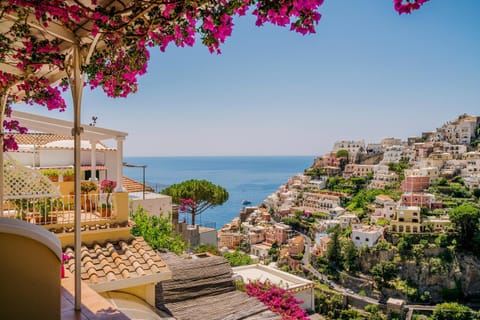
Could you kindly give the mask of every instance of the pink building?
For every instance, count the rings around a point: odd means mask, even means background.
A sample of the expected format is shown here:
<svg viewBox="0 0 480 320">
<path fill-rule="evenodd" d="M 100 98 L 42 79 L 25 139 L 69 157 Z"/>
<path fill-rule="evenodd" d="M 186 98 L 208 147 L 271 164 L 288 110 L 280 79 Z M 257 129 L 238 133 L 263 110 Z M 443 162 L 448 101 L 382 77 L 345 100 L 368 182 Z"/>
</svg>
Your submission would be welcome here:
<svg viewBox="0 0 480 320">
<path fill-rule="evenodd" d="M 281 244 L 286 244 L 289 236 L 291 232 L 291 227 L 287 225 L 281 223 L 277 223 L 270 228 L 266 230 L 265 237 L 265 242 L 271 245 L 275 242 L 280 245 Z"/>
<path fill-rule="evenodd" d="M 427 176 L 407 176 L 404 181 L 402 181 L 401 187 L 403 192 L 421 192 L 429 188 L 430 184 L 430 178 Z"/>
<path fill-rule="evenodd" d="M 431 210 L 436 208 L 440 208 L 442 207 L 442 203 L 441 202 L 437 202 L 434 195 L 427 193 L 415 193 L 410 192 L 402 194 L 401 199 L 401 205 L 404 206 L 412 206 L 425 207 Z"/>
<path fill-rule="evenodd" d="M 257 228 L 253 228 L 248 234 L 248 239 L 250 244 L 257 244 L 265 241 L 265 235 L 266 233 L 264 228 L 262 227 L 255 227 Z"/>
<path fill-rule="evenodd" d="M 295 256 L 301 253 L 303 253 L 304 249 L 304 240 L 303 236 L 297 236 L 289 240 L 288 241 L 288 252 L 290 256 Z"/>
<path fill-rule="evenodd" d="M 331 240 L 329 237 L 321 237 L 318 246 L 316 247 L 316 251 L 317 255 L 321 256 L 325 256 L 328 249 L 328 246 Z"/>
<path fill-rule="evenodd" d="M 218 236 L 218 248 L 221 248 L 226 247 L 233 250 L 237 248 L 240 244 L 240 242 L 243 238 L 242 234 L 238 233 L 233 233 L 227 232 L 229 233 L 220 233 Z"/>
<path fill-rule="evenodd" d="M 340 167 L 341 161 L 341 159 L 337 158 L 336 153 L 330 153 L 326 155 L 323 158 L 326 163 L 326 166 L 335 167 Z"/>
</svg>

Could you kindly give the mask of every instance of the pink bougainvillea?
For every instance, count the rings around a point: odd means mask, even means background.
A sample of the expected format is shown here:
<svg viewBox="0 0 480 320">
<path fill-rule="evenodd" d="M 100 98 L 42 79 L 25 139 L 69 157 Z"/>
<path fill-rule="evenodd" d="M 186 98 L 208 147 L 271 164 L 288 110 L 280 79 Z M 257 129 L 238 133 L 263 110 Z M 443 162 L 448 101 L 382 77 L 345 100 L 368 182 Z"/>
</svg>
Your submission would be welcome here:
<svg viewBox="0 0 480 320">
<path fill-rule="evenodd" d="M 146 73 L 149 59 L 149 48 L 156 46 L 164 52 L 170 43 L 179 47 L 192 46 L 198 37 L 211 53 L 221 53 L 220 46 L 232 35 L 234 16 L 244 16 L 249 12 L 256 17 L 256 25 L 260 26 L 269 23 L 279 26 L 289 27 L 293 31 L 303 34 L 315 33 L 315 28 L 321 17 L 319 10 L 325 0 L 245 0 L 213 1 L 209 0 L 189 1 L 166 0 L 162 1 L 126 1 L 111 5 L 107 8 L 98 4 L 96 0 L 86 1 L 74 1 L 52 0 L 47 1 L 27 0 L 9 0 L 0 2 L 0 18 L 12 21 L 0 36 L 0 63 L 6 63 L 19 72 L 8 73 L 4 70 L 0 71 L 0 96 L 11 94 L 11 90 L 24 93 L 7 100 L 7 107 L 14 101 L 23 101 L 29 104 L 39 104 L 51 110 L 56 109 L 62 111 L 66 106 L 61 94 L 73 79 L 64 78 L 58 88 L 52 86 L 50 78 L 35 76 L 39 70 L 54 69 L 65 71 L 69 77 L 70 57 L 60 39 L 53 37 L 47 32 L 37 32 L 39 28 L 47 28 L 54 24 L 59 29 L 77 36 L 77 31 L 81 31 L 82 37 L 99 38 L 101 45 L 96 47 L 89 60 L 85 56 L 88 51 L 88 43 L 82 51 L 82 71 L 86 76 L 87 85 L 93 89 L 100 86 L 109 97 L 125 97 L 138 90 L 138 77 Z M 394 8 L 401 14 L 415 10 L 429 0 L 394 0 Z M 16 148 L 10 136 L 6 136 L 5 144 L 7 148 Z"/>
<path fill-rule="evenodd" d="M 196 206 L 196 202 L 192 199 L 180 199 L 180 203 L 179 210 L 181 212 L 191 212 L 192 208 L 193 208 Z"/>
<path fill-rule="evenodd" d="M 393 0 L 394 4 L 394 9 L 400 14 L 408 13 L 406 14 L 408 14 L 415 10 L 420 9 L 421 6 L 429 0 Z"/>
<path fill-rule="evenodd" d="M 117 185 L 116 181 L 105 179 L 103 180 L 102 181 L 100 186 L 101 188 L 101 192 L 104 193 L 112 193 Z"/>
<path fill-rule="evenodd" d="M 265 304 L 272 311 L 281 315 L 283 320 L 308 320 L 307 312 L 298 306 L 304 302 L 298 300 L 288 291 L 272 284 L 268 282 L 254 281 L 256 282 L 251 282 L 246 285 L 246 291 L 249 296 L 255 297 Z"/>
<path fill-rule="evenodd" d="M 109 203 L 109 199 L 112 192 L 113 192 L 117 185 L 117 182 L 112 180 L 105 179 L 101 182 L 100 186 L 101 192 L 107 194 L 106 202 Z"/>
<path fill-rule="evenodd" d="M 64 253 L 62 253 L 61 271 L 61 278 L 65 278 L 65 269 L 64 265 L 66 261 L 70 260 L 72 257 Z"/>
</svg>

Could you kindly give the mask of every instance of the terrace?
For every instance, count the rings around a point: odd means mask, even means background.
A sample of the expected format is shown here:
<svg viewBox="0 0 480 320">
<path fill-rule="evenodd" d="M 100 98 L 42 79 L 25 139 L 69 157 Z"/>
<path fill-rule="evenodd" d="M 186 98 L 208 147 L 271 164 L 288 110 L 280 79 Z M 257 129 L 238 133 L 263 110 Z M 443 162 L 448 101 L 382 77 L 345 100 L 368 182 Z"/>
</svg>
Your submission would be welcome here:
<svg viewBox="0 0 480 320">
<path fill-rule="evenodd" d="M 170 278 L 172 274 L 155 252 L 140 238 L 133 238 L 130 232 L 128 194 L 123 187 L 123 168 L 122 143 L 126 133 L 97 127 L 86 126 L 82 136 L 80 181 L 72 181 L 74 154 L 73 140 L 66 134 L 72 124 L 67 121 L 15 112 L 13 116 L 29 126 L 35 133 L 16 136 L 20 150 L 5 153 L 3 185 L 0 214 L 0 241 L 5 240 L 3 257 L 9 262 L 0 267 L 3 275 L 15 273 L 11 280 L 2 278 L 3 288 L 0 292 L 2 315 L 23 318 L 32 318 L 30 311 L 22 307 L 25 300 L 35 299 L 39 314 L 52 319 L 127 319 L 141 314 L 150 319 L 161 319 L 154 307 L 154 284 Z M 63 260 L 62 252 L 71 258 L 65 262 L 65 276 L 60 283 L 59 270 Z M 54 243 L 56 247 L 45 250 L 45 241 L 29 235 L 41 233 L 48 241 Z M 32 230 L 21 236 L 10 233 L 12 223 L 20 230 Z M 117 142 L 117 148 L 107 147 L 101 140 L 114 138 Z M 19 252 L 28 252 L 32 259 L 18 259 Z M 102 187 L 100 181 L 112 178 L 110 188 Z M 81 233 L 81 245 L 76 248 L 76 233 Z M 41 283 L 42 293 L 36 294 L 35 283 Z M 21 264 L 28 264 L 31 270 L 22 273 Z M 50 265 L 42 273 L 40 260 Z M 80 187 L 76 196 L 75 184 L 78 182 Z M 21 308 L 25 315 L 14 313 Z M 23 242 L 28 242 L 28 246 L 22 249 Z M 102 259 L 96 260 L 100 250 Z M 43 283 L 50 276 L 50 283 Z M 76 306 L 81 300 L 81 308 Z"/>
<path fill-rule="evenodd" d="M 39 153 L 39 167 L 34 167 L 25 164 L 25 154 L 24 149 L 18 153 L 10 152 L 5 155 L 4 172 L 3 198 L 1 216 L 18 219 L 42 226 L 52 231 L 62 229 L 66 230 L 74 228 L 75 212 L 74 181 L 68 181 L 67 177 L 62 177 L 61 172 L 68 172 L 69 150 L 65 153 L 61 154 L 56 153 L 59 165 L 53 171 L 51 163 L 47 170 L 44 165 L 50 163 L 48 152 Z M 100 193 L 101 187 L 96 178 L 91 178 L 90 182 L 85 180 L 81 182 L 80 213 L 81 226 L 96 224 L 113 223 L 118 214 L 118 195 L 113 189 L 116 182 L 112 181 L 112 186 Z M 96 169 L 88 171 L 96 173 L 94 177 L 98 175 Z M 55 172 L 55 178 L 47 176 Z M 128 217 L 122 217 L 122 220 L 127 221 Z M 57 173 L 61 173 L 59 180 Z M 122 179 L 118 179 L 120 186 Z M 90 168 L 95 166 L 88 164 Z"/>
</svg>

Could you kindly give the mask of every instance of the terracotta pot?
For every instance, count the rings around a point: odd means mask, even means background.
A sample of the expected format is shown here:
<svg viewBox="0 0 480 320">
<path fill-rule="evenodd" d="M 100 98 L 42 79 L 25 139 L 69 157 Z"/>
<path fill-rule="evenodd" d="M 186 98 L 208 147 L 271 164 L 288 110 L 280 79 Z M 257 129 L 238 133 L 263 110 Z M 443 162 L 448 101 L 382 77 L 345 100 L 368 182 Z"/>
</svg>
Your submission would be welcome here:
<svg viewBox="0 0 480 320">
<path fill-rule="evenodd" d="M 95 210 L 96 209 L 96 205 L 94 197 L 94 196 L 89 195 L 85 194 L 81 196 L 81 208 L 86 211 L 89 212 L 91 212 Z"/>
<path fill-rule="evenodd" d="M 109 207 L 102 207 L 100 208 L 101 216 L 104 217 L 110 217 L 111 215 L 111 208 Z"/>
<path fill-rule="evenodd" d="M 56 224 L 58 220 L 57 217 L 57 215 L 50 214 L 46 216 L 41 216 L 41 215 L 37 213 L 35 214 L 34 214 L 31 221 L 35 223 L 36 224 L 44 224 L 42 225 L 49 224 Z"/>
</svg>

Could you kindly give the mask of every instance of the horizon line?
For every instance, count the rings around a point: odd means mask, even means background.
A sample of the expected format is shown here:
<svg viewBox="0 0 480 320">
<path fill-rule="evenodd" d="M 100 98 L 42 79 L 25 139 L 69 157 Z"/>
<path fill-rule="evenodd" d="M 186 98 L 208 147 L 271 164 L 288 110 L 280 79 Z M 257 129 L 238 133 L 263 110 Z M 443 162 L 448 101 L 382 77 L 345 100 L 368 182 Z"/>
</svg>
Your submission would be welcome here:
<svg viewBox="0 0 480 320">
<path fill-rule="evenodd" d="M 157 157 L 163 157 L 167 158 L 168 157 L 317 157 L 321 155 L 295 155 L 297 154 L 291 155 L 281 155 L 283 154 L 278 155 L 274 154 L 270 155 L 220 155 L 216 154 L 218 155 L 124 155 L 124 157 L 134 157 L 138 158 Z"/>
</svg>

